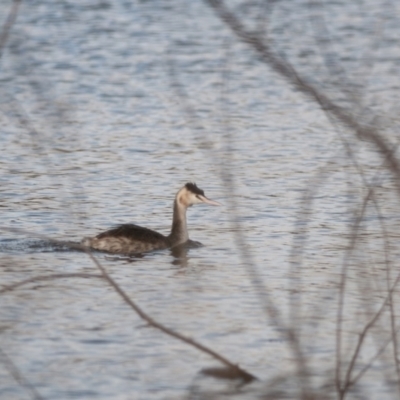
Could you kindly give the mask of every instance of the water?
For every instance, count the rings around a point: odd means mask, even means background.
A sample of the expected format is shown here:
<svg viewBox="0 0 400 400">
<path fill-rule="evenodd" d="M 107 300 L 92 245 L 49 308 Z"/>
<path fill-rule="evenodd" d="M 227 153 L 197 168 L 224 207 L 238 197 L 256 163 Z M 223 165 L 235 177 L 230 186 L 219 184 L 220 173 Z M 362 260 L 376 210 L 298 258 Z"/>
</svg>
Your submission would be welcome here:
<svg viewBox="0 0 400 400">
<path fill-rule="evenodd" d="M 224 207 L 194 207 L 187 212 L 190 238 L 205 245 L 178 256 L 167 249 L 132 260 L 96 255 L 112 277 L 152 318 L 208 346 L 260 378 L 260 382 L 244 387 L 199 376 L 199 370 L 220 365 L 209 357 L 146 325 L 102 279 L 75 278 L 35 282 L 0 296 L 1 348 L 45 399 L 182 399 L 186 396 L 259 398 L 273 377 L 285 377 L 281 388 L 289 393 L 299 388 L 291 377 L 297 363 L 286 337 L 266 314 L 252 280 L 249 260 L 242 257 L 231 217 L 235 216 L 262 283 L 262 288 L 280 311 L 283 321 L 297 321 L 301 329 L 302 344 L 318 389 L 334 376 L 337 288 L 355 211 L 361 208 L 366 189 L 340 138 L 345 138 L 368 182 L 379 182 L 377 192 L 391 250 L 386 256 L 379 219 L 373 205 L 368 206 L 359 241 L 350 262 L 344 318 L 343 358 L 349 363 L 357 335 L 386 296 L 386 258 L 393 262 L 390 280 L 396 279 L 398 204 L 392 179 L 382 168 L 382 160 L 372 146 L 331 125 L 318 106 L 298 92 L 256 58 L 252 50 L 237 41 L 203 2 L 52 2 L 41 0 L 22 4 L 1 61 L 0 203 L 2 220 L 0 247 L 2 254 L 1 285 L 8 285 L 36 276 L 73 273 L 98 274 L 95 265 L 84 253 L 57 245 L 37 235 L 75 242 L 120 223 L 136 223 L 167 234 L 170 227 L 173 196 L 186 181 L 195 181 L 209 197 L 224 203 Z M 297 1 L 264 8 L 261 3 L 236 4 L 236 10 L 250 27 L 268 26 L 267 32 L 277 47 L 310 80 L 325 88 L 331 96 L 346 103 L 335 84 L 338 65 L 346 71 L 346 88 L 361 96 L 364 109 L 358 111 L 366 123 L 375 115 L 388 142 L 397 143 L 399 94 L 398 4 L 332 2 L 319 8 Z M 396 398 L 390 348 L 361 381 L 353 398 Z M 0 365 L 0 398 L 30 399 L 29 393 L 12 378 L 5 363 Z M 387 310 L 363 349 L 362 363 L 371 358 L 390 334 Z M 304 216 L 301 200 L 308 188 L 314 188 L 313 213 L 306 225 L 299 217 Z M 235 191 L 230 193 L 222 176 L 228 172 L 234 177 Z M 0 3 L 1 23 L 5 19 L 10 3 Z M 293 312 L 293 303 L 301 306 L 302 313 Z M 327 399 L 335 390 L 321 389 Z M 300 265 L 299 246 L 305 245 Z"/>
</svg>

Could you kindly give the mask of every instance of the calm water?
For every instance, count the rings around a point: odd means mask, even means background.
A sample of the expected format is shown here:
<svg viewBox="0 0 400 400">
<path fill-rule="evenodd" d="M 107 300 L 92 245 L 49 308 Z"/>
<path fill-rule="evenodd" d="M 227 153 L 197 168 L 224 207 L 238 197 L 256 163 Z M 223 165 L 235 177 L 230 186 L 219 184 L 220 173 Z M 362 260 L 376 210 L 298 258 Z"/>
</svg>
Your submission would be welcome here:
<svg viewBox="0 0 400 400">
<path fill-rule="evenodd" d="M 174 194 L 186 181 L 195 181 L 209 197 L 225 204 L 221 207 L 197 206 L 187 212 L 191 239 L 205 244 L 179 257 L 166 250 L 130 261 L 97 255 L 110 274 L 143 309 L 160 322 L 213 348 L 261 379 L 259 383 L 241 388 L 199 376 L 200 369 L 219 365 L 214 360 L 144 324 L 103 281 L 94 279 L 67 279 L 29 284 L 0 297 L 1 348 L 45 399 L 168 399 L 232 397 L 247 399 L 260 398 L 271 378 L 283 376 L 289 379 L 281 385 L 290 393 L 295 385 L 290 378 L 297 364 L 282 330 L 266 316 L 249 273 L 250 261 L 242 257 L 232 221 L 234 214 L 260 278 L 257 285 L 270 296 L 286 324 L 294 312 L 302 332 L 302 344 L 318 388 L 334 377 L 337 287 L 355 210 L 361 208 L 366 189 L 353 160 L 363 171 L 365 180 L 378 185 L 377 192 L 389 242 L 385 253 L 383 236 L 376 210 L 368 205 L 357 247 L 351 257 L 344 318 L 343 361 L 348 364 L 357 335 L 386 296 L 386 262 L 392 261 L 391 282 L 397 277 L 399 207 L 392 183 L 373 147 L 331 124 L 317 106 L 293 89 L 265 65 L 227 30 L 203 2 L 53 1 L 40 0 L 23 3 L 0 63 L 0 140 L 2 152 L 0 160 L 1 256 L 0 284 L 6 285 L 39 275 L 62 273 L 98 273 L 87 255 L 56 246 L 34 235 L 39 234 L 62 240 L 78 241 L 119 223 L 131 222 L 167 233 L 170 227 Z M 294 1 L 267 6 L 254 2 L 235 6 L 250 28 L 264 27 L 272 42 L 304 75 L 335 98 L 344 100 L 335 85 L 335 75 L 365 107 L 357 111 L 365 124 L 377 120 L 389 143 L 397 143 L 399 119 L 399 4 L 395 2 L 330 2 L 323 7 L 311 7 L 308 2 Z M 390 348 L 360 382 L 355 398 L 397 398 Z M 363 348 L 361 362 L 368 362 L 390 334 L 387 311 Z M 0 365 L 0 399 L 32 398 L 11 376 L 4 363 Z M 301 201 L 308 188 L 316 189 L 308 225 L 298 219 L 304 214 Z M 5 20 L 11 2 L 0 1 L 0 23 Z M 228 191 L 223 171 L 234 177 L 235 193 Z M 343 138 L 352 150 L 353 161 L 345 151 Z M 9 228 L 20 228 L 25 234 L 12 233 Z M 301 314 L 289 305 L 301 304 Z M 324 398 L 335 391 L 323 388 Z M 301 258 L 298 245 L 305 244 Z"/>
</svg>

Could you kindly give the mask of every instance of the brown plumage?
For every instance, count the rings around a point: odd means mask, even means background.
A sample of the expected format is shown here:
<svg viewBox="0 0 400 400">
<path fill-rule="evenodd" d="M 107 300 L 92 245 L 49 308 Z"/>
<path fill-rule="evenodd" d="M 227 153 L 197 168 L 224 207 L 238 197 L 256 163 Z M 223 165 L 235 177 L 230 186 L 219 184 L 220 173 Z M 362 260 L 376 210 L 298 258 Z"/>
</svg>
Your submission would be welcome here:
<svg viewBox="0 0 400 400">
<path fill-rule="evenodd" d="M 81 243 L 85 246 L 93 249 L 116 254 L 135 254 L 142 253 L 154 250 L 169 248 L 185 243 L 189 240 L 186 221 L 186 212 L 187 208 L 195 204 L 203 203 L 213 205 L 219 205 L 219 203 L 209 199 L 205 196 L 204 191 L 199 188 L 193 183 L 188 183 L 180 189 L 175 197 L 173 211 L 173 219 L 171 231 L 169 235 L 165 236 L 155 231 L 133 224 L 125 224 L 101 233 L 93 238 L 84 238 Z"/>
</svg>

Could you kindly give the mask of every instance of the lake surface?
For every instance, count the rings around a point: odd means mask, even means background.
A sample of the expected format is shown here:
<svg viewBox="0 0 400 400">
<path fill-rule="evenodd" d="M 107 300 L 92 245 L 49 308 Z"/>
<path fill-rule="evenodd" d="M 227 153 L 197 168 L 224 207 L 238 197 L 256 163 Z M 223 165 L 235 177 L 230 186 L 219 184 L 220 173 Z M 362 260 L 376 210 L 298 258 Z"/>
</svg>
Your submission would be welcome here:
<svg viewBox="0 0 400 400">
<path fill-rule="evenodd" d="M 215 360 L 149 326 L 132 311 L 109 285 L 97 278 L 73 278 L 34 282 L 0 295 L 0 399 L 27 399 L 33 396 L 16 378 L 16 370 L 46 399 L 203 399 L 220 398 L 257 399 L 276 389 L 283 393 L 281 398 L 298 398 L 300 386 L 294 377 L 298 364 L 283 327 L 294 325 L 300 331 L 301 345 L 312 375 L 312 386 L 324 398 L 335 398 L 336 338 L 339 285 L 344 265 L 348 265 L 342 336 L 342 376 L 351 359 L 358 335 L 384 302 L 388 288 L 397 280 L 400 213 L 394 178 L 384 169 L 382 157 L 373 146 L 330 122 L 318 105 L 300 93 L 262 62 L 250 47 L 239 41 L 204 2 L 52 1 L 38 0 L 22 3 L 0 62 L 0 130 L 1 288 L 36 276 L 73 273 L 96 274 L 100 273 L 87 254 L 53 243 L 46 238 L 76 242 L 121 223 L 135 223 L 167 234 L 171 226 L 173 196 L 188 181 L 196 182 L 207 196 L 222 203 L 222 207 L 195 206 L 188 211 L 189 237 L 205 245 L 177 255 L 167 249 L 133 259 L 94 254 L 112 277 L 142 309 L 159 322 L 206 345 L 258 377 L 260 381 L 244 386 L 200 375 L 201 369 L 220 366 Z M 350 3 L 340 1 L 317 5 L 301 1 L 230 3 L 249 28 L 262 30 L 278 52 L 286 57 L 306 78 L 342 104 L 362 104 L 352 109 L 364 124 L 377 124 L 388 143 L 398 144 L 400 94 L 399 3 L 370 1 Z M 357 362 L 356 373 L 378 353 L 377 359 L 347 398 L 388 399 L 399 397 L 392 342 L 379 352 L 399 323 L 388 306 L 368 335 Z M 379 210 L 369 201 L 352 254 L 348 254 L 352 229 L 367 193 L 366 182 L 374 187 Z M 279 324 L 265 310 L 265 297 L 279 312 Z M 4 24 L 11 2 L 0 1 L 0 23 Z M 393 304 L 398 304 L 398 292 L 393 292 Z M 310 195 L 314 202 L 303 202 Z"/>
</svg>

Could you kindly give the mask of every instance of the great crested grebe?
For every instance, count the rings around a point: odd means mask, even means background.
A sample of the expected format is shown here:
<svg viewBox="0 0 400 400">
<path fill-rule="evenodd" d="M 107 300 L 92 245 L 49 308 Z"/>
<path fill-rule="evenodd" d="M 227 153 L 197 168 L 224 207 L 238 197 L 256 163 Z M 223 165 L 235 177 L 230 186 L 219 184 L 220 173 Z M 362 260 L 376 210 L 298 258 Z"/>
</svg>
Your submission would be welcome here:
<svg viewBox="0 0 400 400">
<path fill-rule="evenodd" d="M 166 236 L 147 228 L 132 224 L 124 224 L 110 230 L 104 232 L 92 238 L 83 238 L 81 244 L 92 249 L 118 254 L 137 254 L 155 250 L 170 248 L 186 243 L 189 239 L 186 220 L 186 212 L 187 208 L 193 205 L 203 203 L 213 205 L 220 205 L 220 203 L 209 199 L 205 196 L 204 191 L 197 187 L 195 183 L 187 183 L 178 192 L 175 197 L 173 208 L 173 220 L 170 234 Z"/>
</svg>

